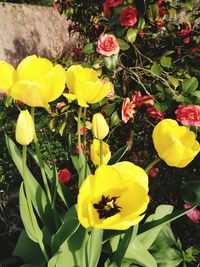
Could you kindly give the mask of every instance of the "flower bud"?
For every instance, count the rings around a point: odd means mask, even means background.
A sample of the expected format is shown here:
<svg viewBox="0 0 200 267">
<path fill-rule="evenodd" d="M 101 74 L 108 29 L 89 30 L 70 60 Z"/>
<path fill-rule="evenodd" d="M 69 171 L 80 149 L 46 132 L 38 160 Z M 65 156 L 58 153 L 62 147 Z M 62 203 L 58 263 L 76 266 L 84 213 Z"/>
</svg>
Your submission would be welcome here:
<svg viewBox="0 0 200 267">
<path fill-rule="evenodd" d="M 26 145 L 30 144 L 33 140 L 35 135 L 35 128 L 33 120 L 28 110 L 23 110 L 25 111 L 21 111 L 18 118 L 16 126 L 16 130 L 15 134 L 16 140 L 18 143 L 22 145 Z"/>
<path fill-rule="evenodd" d="M 109 131 L 109 127 L 108 127 L 107 123 L 102 114 L 98 113 L 97 113 L 93 115 L 92 124 L 92 132 L 95 138 L 100 139 L 102 139 L 106 137 Z"/>
</svg>

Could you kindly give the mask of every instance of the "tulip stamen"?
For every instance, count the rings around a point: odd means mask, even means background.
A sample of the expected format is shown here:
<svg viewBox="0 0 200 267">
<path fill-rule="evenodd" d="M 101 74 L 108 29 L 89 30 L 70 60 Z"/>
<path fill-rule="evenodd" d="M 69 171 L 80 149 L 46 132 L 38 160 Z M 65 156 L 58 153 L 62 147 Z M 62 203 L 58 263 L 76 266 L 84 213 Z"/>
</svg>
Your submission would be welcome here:
<svg viewBox="0 0 200 267">
<path fill-rule="evenodd" d="M 111 197 L 102 195 L 102 196 L 101 200 L 97 203 L 93 204 L 93 206 L 97 211 L 99 215 L 99 219 L 105 218 L 105 219 L 114 215 L 121 211 L 121 207 L 115 204 L 116 200 L 120 197 Z"/>
</svg>

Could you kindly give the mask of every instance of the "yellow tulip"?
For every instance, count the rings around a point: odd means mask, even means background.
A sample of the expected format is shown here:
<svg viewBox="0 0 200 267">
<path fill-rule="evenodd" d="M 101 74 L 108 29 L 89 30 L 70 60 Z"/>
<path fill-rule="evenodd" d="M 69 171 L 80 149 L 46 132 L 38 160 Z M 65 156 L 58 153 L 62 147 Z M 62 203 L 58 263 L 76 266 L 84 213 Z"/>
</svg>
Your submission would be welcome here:
<svg viewBox="0 0 200 267">
<path fill-rule="evenodd" d="M 13 66 L 8 63 L 4 61 L 0 61 L 0 92 L 8 92 L 9 88 L 12 86 L 16 79 L 16 71 Z"/>
<path fill-rule="evenodd" d="M 0 66 L 0 87 L 2 82 L 6 88 L 8 92 L 14 99 L 19 100 L 32 107 L 48 107 L 48 103 L 55 100 L 63 93 L 65 86 L 66 77 L 64 68 L 60 65 L 53 65 L 48 59 L 44 58 L 37 57 L 36 55 L 32 55 L 27 57 L 21 61 L 16 70 L 16 79 L 11 79 L 11 73 L 15 71 L 9 67 L 3 72 Z"/>
<path fill-rule="evenodd" d="M 25 111 L 21 111 L 18 117 L 17 123 L 16 126 L 16 133 L 15 131 L 16 140 L 19 144 L 24 145 L 28 145 L 33 141 L 35 134 L 35 128 L 33 120 L 28 110 L 23 110 Z"/>
<path fill-rule="evenodd" d="M 111 166 L 105 165 L 98 167 L 94 175 L 89 175 L 84 181 L 81 186 L 78 197 L 78 217 L 80 222 L 85 228 L 92 227 L 99 229 L 103 229 L 124 230 L 129 228 L 129 227 L 139 223 L 144 217 L 144 213 L 146 210 L 149 202 L 148 191 L 148 177 L 145 171 L 132 163 L 124 161 Z"/>
<path fill-rule="evenodd" d="M 69 90 L 69 94 L 63 94 L 66 98 L 70 100 L 74 100 L 76 99 L 78 100 L 78 104 L 83 107 L 88 107 L 87 103 L 91 104 L 96 103 L 103 99 L 111 90 L 113 88 L 113 84 L 111 82 L 107 81 L 103 81 L 99 79 L 96 71 L 90 68 L 85 68 L 80 65 L 76 65 L 69 67 L 66 72 L 66 83 Z"/>
<path fill-rule="evenodd" d="M 155 126 L 153 133 L 153 140 L 155 148 L 160 158 L 164 160 L 169 166 L 173 166 L 175 167 L 182 168 L 188 165 L 194 158 L 198 153 L 200 151 L 200 147 L 199 143 L 195 140 L 196 138 L 194 132 L 190 131 L 187 127 L 183 126 L 179 126 L 175 120 L 169 119 L 164 119 Z"/>
<path fill-rule="evenodd" d="M 98 139 L 102 139 L 106 137 L 109 132 L 109 128 L 107 123 L 105 119 L 102 114 L 98 113 L 97 113 L 93 115 L 92 122 L 92 132 L 94 137 Z"/>
<path fill-rule="evenodd" d="M 91 159 L 94 165 L 98 165 L 99 167 L 100 163 L 100 140 L 96 139 L 94 139 L 93 142 L 90 147 Z M 107 164 L 111 157 L 111 153 L 109 147 L 109 145 L 104 142 L 103 143 L 103 164 Z"/>
</svg>

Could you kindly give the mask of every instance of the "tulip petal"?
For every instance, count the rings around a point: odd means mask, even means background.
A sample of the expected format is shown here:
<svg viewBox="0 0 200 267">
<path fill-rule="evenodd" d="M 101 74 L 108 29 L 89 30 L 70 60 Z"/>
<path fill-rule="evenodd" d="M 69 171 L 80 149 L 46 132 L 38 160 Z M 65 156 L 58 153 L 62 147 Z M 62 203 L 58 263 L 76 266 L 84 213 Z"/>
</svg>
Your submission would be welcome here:
<svg viewBox="0 0 200 267">
<path fill-rule="evenodd" d="M 16 71 L 13 67 L 13 66 L 4 61 L 0 61 L 0 92 L 8 92 L 11 86 L 12 86 L 16 79 Z"/>
<path fill-rule="evenodd" d="M 16 82 L 10 91 L 10 94 L 14 99 L 22 101 L 28 105 L 32 107 L 42 107 L 46 108 L 48 107 L 48 103 L 46 99 L 46 87 L 41 84 L 36 83 L 26 80 L 22 80 L 17 82 Z"/>
<path fill-rule="evenodd" d="M 148 177 L 146 172 L 141 168 L 132 163 L 127 161 L 122 161 L 124 162 L 120 162 L 113 165 L 111 166 L 113 167 L 119 171 L 121 173 L 123 173 L 125 178 L 126 178 L 125 182 L 131 182 L 131 183 L 136 181 L 139 184 L 145 188 L 148 193 Z"/>
</svg>

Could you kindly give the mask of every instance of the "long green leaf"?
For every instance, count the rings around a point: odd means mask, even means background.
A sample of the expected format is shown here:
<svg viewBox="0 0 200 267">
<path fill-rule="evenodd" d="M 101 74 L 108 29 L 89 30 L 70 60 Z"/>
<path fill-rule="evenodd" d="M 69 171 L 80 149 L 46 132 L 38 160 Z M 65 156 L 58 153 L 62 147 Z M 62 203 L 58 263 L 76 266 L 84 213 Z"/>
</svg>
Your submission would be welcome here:
<svg viewBox="0 0 200 267">
<path fill-rule="evenodd" d="M 71 237 L 78 228 L 80 223 L 79 223 L 75 206 L 73 206 L 66 214 L 63 223 L 57 232 L 57 233 L 52 236 L 51 246 L 52 248 L 52 252 L 55 254 L 59 249 L 62 244 Z"/>
<path fill-rule="evenodd" d="M 92 229 L 92 230 L 87 243 L 87 253 L 88 267 L 96 267 L 98 263 L 101 254 L 102 242 L 103 234 L 103 230 L 99 229 Z"/>
<path fill-rule="evenodd" d="M 126 145 L 120 148 L 120 149 L 116 151 L 110 160 L 108 164 L 111 165 L 117 163 L 124 155 L 127 151 L 128 149 L 128 145 Z"/>
</svg>

